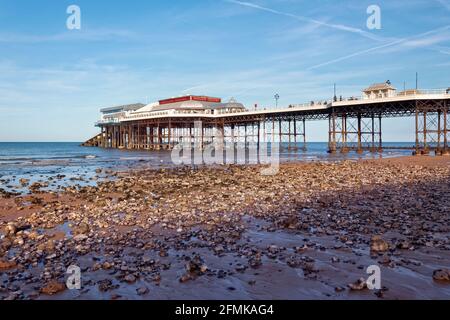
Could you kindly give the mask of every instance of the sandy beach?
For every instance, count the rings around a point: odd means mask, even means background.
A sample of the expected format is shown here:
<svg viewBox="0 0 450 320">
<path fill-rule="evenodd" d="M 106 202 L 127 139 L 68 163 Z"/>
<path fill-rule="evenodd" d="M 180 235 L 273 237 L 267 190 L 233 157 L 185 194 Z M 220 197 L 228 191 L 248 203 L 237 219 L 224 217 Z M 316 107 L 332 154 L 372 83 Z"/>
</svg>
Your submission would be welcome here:
<svg viewBox="0 0 450 320">
<path fill-rule="evenodd" d="M 0 299 L 430 299 L 447 299 L 450 295 L 450 157 L 402 157 L 390 159 L 282 164 L 278 174 L 271 176 L 261 175 L 259 166 L 226 166 L 214 168 L 181 168 L 116 172 L 111 180 L 99 182 L 97 186 L 68 187 L 59 192 L 40 191 L 39 182 L 27 186 L 31 194 L 23 195 L 0 194 Z M 371 265 L 380 265 L 382 289 L 370 290 L 358 280 L 367 277 L 366 268 Z M 74 265 L 81 267 L 82 290 L 66 289 L 67 267 Z"/>
</svg>

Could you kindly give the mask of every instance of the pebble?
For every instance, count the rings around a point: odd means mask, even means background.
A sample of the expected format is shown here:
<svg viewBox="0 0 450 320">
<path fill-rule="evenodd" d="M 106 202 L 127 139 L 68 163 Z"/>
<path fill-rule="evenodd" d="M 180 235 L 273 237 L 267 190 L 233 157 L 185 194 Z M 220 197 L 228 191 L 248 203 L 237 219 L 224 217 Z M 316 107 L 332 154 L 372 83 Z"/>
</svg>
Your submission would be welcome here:
<svg viewBox="0 0 450 320">
<path fill-rule="evenodd" d="M 124 279 L 125 281 L 129 283 L 133 283 L 136 282 L 136 277 L 134 275 L 130 274 L 129 274 L 125 276 Z"/>
<path fill-rule="evenodd" d="M 144 295 L 148 293 L 149 291 L 150 290 L 146 287 L 141 287 L 137 289 L 136 290 L 137 294 L 140 295 Z"/>
<path fill-rule="evenodd" d="M 438 269 L 433 272 L 433 279 L 437 281 L 450 281 L 450 269 Z"/>
<path fill-rule="evenodd" d="M 66 290 L 66 285 L 63 283 L 59 282 L 55 280 L 52 280 L 44 286 L 41 290 L 42 293 L 48 295 L 53 295 L 63 291 Z"/>
<path fill-rule="evenodd" d="M 388 250 L 389 248 L 389 244 L 379 236 L 373 236 L 371 240 L 370 249 L 374 252 L 383 252 Z"/>
<path fill-rule="evenodd" d="M 348 287 L 352 290 L 357 291 L 362 290 L 366 288 L 367 288 L 366 280 L 364 278 L 360 278 L 355 282 L 348 285 Z"/>
</svg>

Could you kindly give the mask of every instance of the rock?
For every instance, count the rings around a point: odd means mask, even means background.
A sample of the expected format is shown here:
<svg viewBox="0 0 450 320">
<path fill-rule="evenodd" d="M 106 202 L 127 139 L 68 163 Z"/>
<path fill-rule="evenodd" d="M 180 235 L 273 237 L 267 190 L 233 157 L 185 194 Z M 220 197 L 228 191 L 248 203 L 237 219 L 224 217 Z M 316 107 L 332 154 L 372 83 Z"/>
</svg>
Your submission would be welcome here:
<svg viewBox="0 0 450 320">
<path fill-rule="evenodd" d="M 207 266 L 203 263 L 203 261 L 199 256 L 195 256 L 192 260 L 188 261 L 185 266 L 186 271 L 192 275 L 192 276 L 196 276 L 203 275 L 208 270 Z"/>
<path fill-rule="evenodd" d="M 14 238 L 14 243 L 20 246 L 22 246 L 24 243 L 24 239 L 22 237 L 18 236 L 18 238 L 17 236 L 15 240 Z"/>
<path fill-rule="evenodd" d="M 76 227 L 73 229 L 73 233 L 76 234 L 88 234 L 90 230 L 90 228 L 88 224 L 83 222 L 84 223 L 81 223 Z"/>
<path fill-rule="evenodd" d="M 399 249 L 406 250 L 411 249 L 412 247 L 412 245 L 407 240 L 403 240 L 399 242 L 398 242 L 396 247 Z"/>
<path fill-rule="evenodd" d="M 53 295 L 63 291 L 66 289 L 66 285 L 63 283 L 59 282 L 56 280 L 52 280 L 44 287 L 41 289 L 41 293 L 48 295 Z"/>
<path fill-rule="evenodd" d="M 127 283 L 132 283 L 136 282 L 136 278 L 133 274 L 129 274 L 125 276 L 124 279 Z"/>
<path fill-rule="evenodd" d="M 257 268 L 262 265 L 261 253 L 257 253 L 255 256 L 250 258 L 249 261 L 249 266 L 253 268 Z"/>
<path fill-rule="evenodd" d="M 219 244 L 220 245 L 218 245 L 213 249 L 215 253 L 219 255 L 224 252 L 224 248 L 223 246 Z"/>
<path fill-rule="evenodd" d="M 38 246 L 38 250 L 39 249 L 43 251 L 47 251 L 45 252 L 51 253 L 55 251 L 55 241 L 51 239 L 46 242 Z"/>
<path fill-rule="evenodd" d="M 389 244 L 379 236 L 373 236 L 371 240 L 370 249 L 374 252 L 383 252 L 388 250 L 389 248 Z"/>
<path fill-rule="evenodd" d="M 433 279 L 437 281 L 450 281 L 450 270 L 448 269 L 438 269 L 433 272 Z"/>
<path fill-rule="evenodd" d="M 17 266 L 16 262 L 12 261 L 10 261 L 0 260 L 0 271 L 1 271 L 9 270 L 15 268 Z"/>
<path fill-rule="evenodd" d="M 53 253 L 47 256 L 46 257 L 47 260 L 51 260 L 57 257 L 57 254 L 55 253 Z"/>
<path fill-rule="evenodd" d="M 187 274 L 182 275 L 179 280 L 182 283 L 184 283 L 190 280 L 191 280 L 191 275 L 186 273 Z"/>
<path fill-rule="evenodd" d="M 9 249 L 12 245 L 12 241 L 10 239 L 6 238 L 2 238 L 1 240 L 0 238 L 0 249 L 4 251 L 10 250 Z"/>
<path fill-rule="evenodd" d="M 280 248 L 278 246 L 274 245 L 270 245 L 267 250 L 268 250 L 268 252 L 272 254 L 276 254 L 280 252 Z"/>
<path fill-rule="evenodd" d="M 18 228 L 16 224 L 13 222 L 9 222 L 6 227 L 5 230 L 7 235 L 14 235 L 18 232 Z"/>
<path fill-rule="evenodd" d="M 19 225 L 13 222 L 9 222 L 6 227 L 5 230 L 8 236 L 9 235 L 14 235 L 20 232 L 20 231 L 24 231 L 29 229 L 32 227 L 29 224 Z"/>
<path fill-rule="evenodd" d="M 247 268 L 248 267 L 239 263 L 236 267 L 235 270 L 239 272 L 244 272 Z"/>
<path fill-rule="evenodd" d="M 74 235 L 73 239 L 78 242 L 84 241 L 84 240 L 88 239 L 88 236 L 84 234 L 79 234 L 75 236 Z"/>
<path fill-rule="evenodd" d="M 22 186 L 23 187 L 27 186 L 28 185 L 30 180 L 28 179 L 22 178 L 18 180 L 20 181 L 19 182 Z"/>
<path fill-rule="evenodd" d="M 104 292 L 115 288 L 115 286 L 113 286 L 112 281 L 109 279 L 106 279 L 102 280 L 97 283 L 99 291 Z"/>
<path fill-rule="evenodd" d="M 291 256 L 286 260 L 286 264 L 290 267 L 293 268 L 297 268 L 302 265 L 302 261 L 296 257 L 295 256 Z"/>
<path fill-rule="evenodd" d="M 388 255 L 384 254 L 378 262 L 383 265 L 387 265 L 391 264 L 392 261 Z"/>
<path fill-rule="evenodd" d="M 294 216 L 293 216 L 283 219 L 280 223 L 281 227 L 289 229 L 293 229 L 297 228 L 298 224 L 298 217 Z"/>
<path fill-rule="evenodd" d="M 304 253 L 308 248 L 308 247 L 306 244 L 301 247 L 294 247 L 295 252 L 300 253 Z"/>
<path fill-rule="evenodd" d="M 359 290 L 363 290 L 363 289 L 367 288 L 366 280 L 364 278 L 360 278 L 354 283 L 348 285 L 348 286 L 351 290 L 355 290 L 355 291 Z"/>
<path fill-rule="evenodd" d="M 148 293 L 149 291 L 150 290 L 146 287 L 141 287 L 137 289 L 136 290 L 137 294 L 140 295 L 144 295 Z"/>
<path fill-rule="evenodd" d="M 332 263 L 336 263 L 340 262 L 340 259 L 337 257 L 332 257 L 331 260 Z"/>
<path fill-rule="evenodd" d="M 167 251 L 162 249 L 162 250 L 159 251 L 159 256 L 162 257 L 168 257 L 168 255 L 169 255 Z"/>
</svg>

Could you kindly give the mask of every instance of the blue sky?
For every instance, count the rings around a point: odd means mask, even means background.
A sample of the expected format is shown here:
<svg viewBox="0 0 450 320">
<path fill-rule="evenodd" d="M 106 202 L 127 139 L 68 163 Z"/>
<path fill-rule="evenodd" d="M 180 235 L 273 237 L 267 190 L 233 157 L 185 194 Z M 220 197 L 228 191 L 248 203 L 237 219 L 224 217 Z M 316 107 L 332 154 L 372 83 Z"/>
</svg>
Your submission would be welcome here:
<svg viewBox="0 0 450 320">
<path fill-rule="evenodd" d="M 188 93 L 218 96 L 227 99 L 233 97 L 247 105 L 274 106 L 274 93 L 280 94 L 280 106 L 332 97 L 333 83 L 337 83 L 338 95 L 358 95 L 361 89 L 371 83 L 389 80 L 401 90 L 405 80 L 408 87 L 415 86 L 415 71 L 420 72 L 419 86 L 425 88 L 450 87 L 450 0 L 328 1 L 280 0 L 251 0 L 245 1 L 225 0 L 119 1 L 91 0 L 53 1 L 0 0 L 0 141 L 83 141 L 98 132 L 93 124 L 99 116 L 98 108 L 137 102 L 147 102 Z M 383 137 L 387 141 L 413 140 L 413 120 L 386 120 Z M 67 7 L 73 3 L 81 8 L 81 30 L 67 30 Z M 325 141 L 327 137 L 327 122 L 307 124 L 307 134 L 310 141 Z M 381 7 L 381 30 L 369 30 L 366 25 L 368 6 L 373 4 Z"/>
</svg>

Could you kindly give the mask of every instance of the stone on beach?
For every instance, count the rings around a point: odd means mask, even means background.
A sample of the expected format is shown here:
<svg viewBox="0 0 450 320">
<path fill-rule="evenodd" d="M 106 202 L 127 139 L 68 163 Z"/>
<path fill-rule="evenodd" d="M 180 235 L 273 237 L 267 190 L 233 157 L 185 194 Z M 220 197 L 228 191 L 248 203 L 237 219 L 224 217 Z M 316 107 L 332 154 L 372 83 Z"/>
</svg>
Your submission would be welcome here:
<svg viewBox="0 0 450 320">
<path fill-rule="evenodd" d="M 52 280 L 44 286 L 41 290 L 42 293 L 48 295 L 53 295 L 63 291 L 66 289 L 66 285 L 64 283 L 56 281 L 57 280 Z"/>
<path fill-rule="evenodd" d="M 22 186 L 23 187 L 27 186 L 28 185 L 30 180 L 25 178 L 21 178 L 20 180 L 19 178 L 19 182 Z"/>
<path fill-rule="evenodd" d="M 348 285 L 348 286 L 351 290 L 356 291 L 363 290 L 363 289 L 367 288 L 367 284 L 365 279 L 364 278 L 360 278 L 355 282 Z"/>
<path fill-rule="evenodd" d="M 16 267 L 17 265 L 17 263 L 13 261 L 0 260 L 0 271 L 4 271 L 9 270 Z"/>
<path fill-rule="evenodd" d="M 133 274 L 129 274 L 125 276 L 124 279 L 127 283 L 132 283 L 136 282 L 137 279 L 136 278 Z"/>
<path fill-rule="evenodd" d="M 373 236 L 371 240 L 370 249 L 374 252 L 383 252 L 388 250 L 389 248 L 389 244 L 379 236 Z"/>
<path fill-rule="evenodd" d="M 433 273 L 433 279 L 439 281 L 450 281 L 450 269 L 438 269 L 440 270 L 435 270 Z"/>
</svg>

